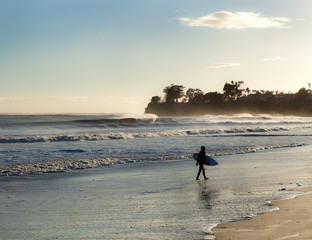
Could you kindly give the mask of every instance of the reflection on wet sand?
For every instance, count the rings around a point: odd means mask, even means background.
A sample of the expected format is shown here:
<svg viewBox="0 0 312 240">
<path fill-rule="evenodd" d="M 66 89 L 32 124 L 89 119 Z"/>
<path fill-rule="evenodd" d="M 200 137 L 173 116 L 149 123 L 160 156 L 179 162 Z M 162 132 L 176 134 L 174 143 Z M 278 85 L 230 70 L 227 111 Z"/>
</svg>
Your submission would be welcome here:
<svg viewBox="0 0 312 240">
<path fill-rule="evenodd" d="M 209 185 L 209 181 L 198 181 L 198 201 L 202 203 L 204 208 L 207 210 L 213 209 L 212 208 L 213 206 L 212 202 L 213 198 L 215 198 L 218 193 L 218 191 L 211 186 Z"/>
</svg>

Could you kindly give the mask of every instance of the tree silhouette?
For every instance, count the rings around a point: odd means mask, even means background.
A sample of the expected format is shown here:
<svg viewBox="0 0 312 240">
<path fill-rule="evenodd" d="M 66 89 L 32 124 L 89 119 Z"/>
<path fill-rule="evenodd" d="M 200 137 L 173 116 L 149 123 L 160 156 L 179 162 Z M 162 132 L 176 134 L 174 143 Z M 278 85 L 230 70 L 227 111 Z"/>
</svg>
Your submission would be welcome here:
<svg viewBox="0 0 312 240">
<path fill-rule="evenodd" d="M 247 87 L 245 91 L 246 94 L 249 95 L 251 91 L 248 87 Z"/>
<path fill-rule="evenodd" d="M 184 93 L 184 89 L 185 87 L 181 85 L 177 85 L 171 84 L 170 86 L 164 87 L 166 88 L 162 91 L 165 93 L 165 101 L 168 102 L 178 102 L 179 98 L 183 97 L 185 95 Z"/>
<path fill-rule="evenodd" d="M 165 94 L 164 98 L 157 96 L 153 96 L 145 112 L 166 115 L 210 114 L 231 114 L 243 112 L 277 114 L 312 116 L 312 93 L 311 89 L 301 88 L 298 92 L 294 94 L 290 92 L 287 94 L 281 91 L 256 90 L 242 89 L 239 82 L 232 81 L 229 83 L 225 83 L 223 90 L 223 94 L 216 91 L 204 94 L 202 90 L 189 88 L 184 95 L 184 86 L 171 84 L 170 86 L 165 87 L 163 91 Z"/>
<path fill-rule="evenodd" d="M 309 89 L 307 89 L 303 87 L 303 88 L 300 89 L 295 95 L 296 100 L 302 102 L 306 100 L 309 95 L 311 95 L 311 90 Z"/>
<path fill-rule="evenodd" d="M 223 94 L 219 93 L 216 91 L 214 92 L 209 92 L 204 95 L 204 101 L 207 102 L 215 103 L 222 102 L 223 98 Z"/>
<path fill-rule="evenodd" d="M 224 94 L 225 101 L 226 100 L 235 100 L 241 96 L 243 90 L 238 88 L 240 87 L 240 84 L 237 82 L 231 81 L 231 83 L 225 83 L 223 90 Z"/>
<path fill-rule="evenodd" d="M 186 97 L 188 98 L 188 102 L 192 103 L 196 103 L 203 102 L 204 98 L 204 92 L 202 90 L 198 89 L 189 88 L 186 92 Z"/>
<path fill-rule="evenodd" d="M 154 104 L 159 104 L 161 100 L 162 99 L 158 96 L 154 96 L 151 98 L 151 102 L 149 103 Z"/>
</svg>

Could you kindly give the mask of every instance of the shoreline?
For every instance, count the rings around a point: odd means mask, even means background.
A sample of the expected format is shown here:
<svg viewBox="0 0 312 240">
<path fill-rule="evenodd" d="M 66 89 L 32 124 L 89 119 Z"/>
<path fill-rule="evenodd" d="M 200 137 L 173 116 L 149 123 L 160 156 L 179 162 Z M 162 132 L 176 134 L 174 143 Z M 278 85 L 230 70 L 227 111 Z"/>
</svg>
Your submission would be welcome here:
<svg viewBox="0 0 312 240">
<path fill-rule="evenodd" d="M 198 170 L 193 160 L 185 159 L 178 159 L 174 161 L 152 162 L 141 162 L 137 164 L 107 166 L 102 168 L 95 168 L 51 174 L 18 176 L 0 178 L 1 182 L 0 193 L 0 215 L 5 216 L 0 223 L 3 238 L 26 239 L 60 238 L 69 239 L 85 238 L 90 239 L 212 239 L 216 224 L 234 219 L 241 219 L 249 214 L 255 214 L 269 210 L 269 206 L 262 204 L 265 200 L 286 198 L 297 194 L 298 185 L 307 186 L 311 183 L 310 175 L 312 168 L 306 168 L 310 165 L 309 158 L 312 146 L 307 146 L 300 148 L 293 148 L 275 149 L 248 154 L 221 156 L 217 158 L 220 166 L 207 168 L 209 181 L 194 181 Z M 299 155 L 300 164 L 290 160 Z M 280 191 L 281 187 L 288 190 Z M 298 179 L 297 173 L 302 173 Z"/>
<path fill-rule="evenodd" d="M 312 231 L 311 227 L 312 223 L 312 185 L 301 189 L 303 194 L 298 195 L 293 198 L 282 200 L 272 202 L 272 206 L 276 206 L 277 210 L 263 213 L 246 220 L 241 220 L 232 222 L 222 223 L 211 229 L 212 233 L 216 240 L 232 240 L 236 239 L 245 240 L 253 239 L 254 240 L 277 239 L 281 240 L 286 239 L 298 240 L 301 239 L 312 239 Z"/>
</svg>

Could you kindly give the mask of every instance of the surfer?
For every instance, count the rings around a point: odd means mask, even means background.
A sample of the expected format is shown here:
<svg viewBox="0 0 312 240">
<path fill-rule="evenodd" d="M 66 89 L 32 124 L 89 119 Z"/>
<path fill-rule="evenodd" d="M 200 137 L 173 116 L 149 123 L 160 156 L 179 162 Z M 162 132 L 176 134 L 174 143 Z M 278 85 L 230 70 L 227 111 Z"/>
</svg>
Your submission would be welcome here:
<svg viewBox="0 0 312 240">
<path fill-rule="evenodd" d="M 203 175 L 206 181 L 208 179 L 205 174 L 204 163 L 206 155 L 205 148 L 206 147 L 202 146 L 197 159 L 196 166 L 200 165 L 199 166 L 199 169 L 198 174 L 196 180 L 199 180 L 199 177 L 202 170 L 203 174 Z"/>
</svg>

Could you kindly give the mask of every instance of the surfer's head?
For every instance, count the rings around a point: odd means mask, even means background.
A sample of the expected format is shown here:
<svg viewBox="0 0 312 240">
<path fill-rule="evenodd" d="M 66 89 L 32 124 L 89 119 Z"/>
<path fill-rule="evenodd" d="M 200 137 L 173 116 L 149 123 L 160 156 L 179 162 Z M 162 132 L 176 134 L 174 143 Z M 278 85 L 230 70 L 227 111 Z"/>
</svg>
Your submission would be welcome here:
<svg viewBox="0 0 312 240">
<path fill-rule="evenodd" d="M 204 151 L 205 151 L 205 147 L 203 146 L 201 146 L 201 150 Z"/>
</svg>

